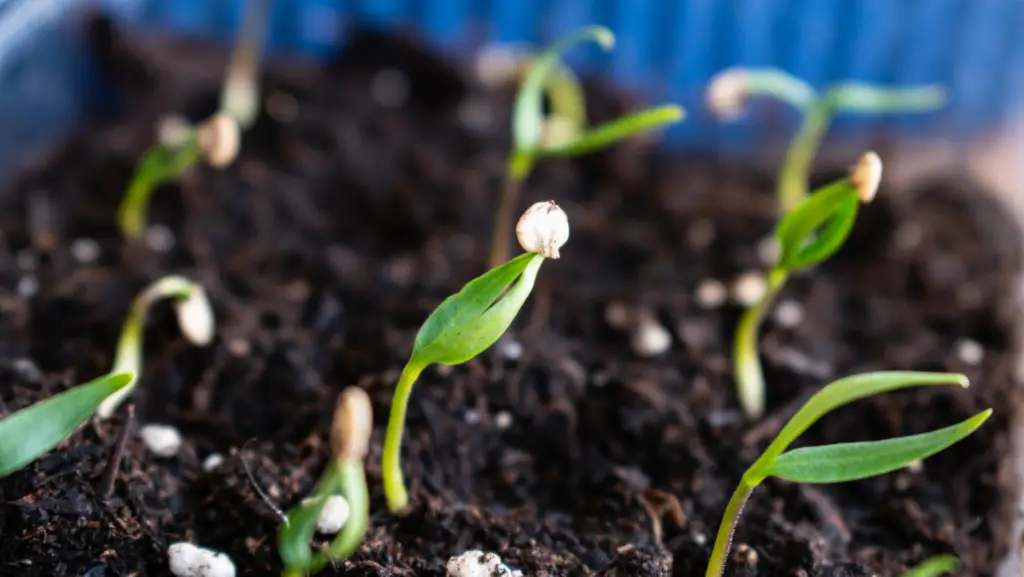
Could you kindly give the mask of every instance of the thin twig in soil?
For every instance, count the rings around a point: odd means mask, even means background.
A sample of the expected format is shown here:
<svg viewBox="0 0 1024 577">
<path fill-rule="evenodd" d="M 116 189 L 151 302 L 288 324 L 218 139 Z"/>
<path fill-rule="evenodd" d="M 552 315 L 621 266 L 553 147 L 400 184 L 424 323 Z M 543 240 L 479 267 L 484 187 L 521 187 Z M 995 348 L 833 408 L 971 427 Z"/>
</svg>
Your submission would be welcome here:
<svg viewBox="0 0 1024 577">
<path fill-rule="evenodd" d="M 132 431 L 135 423 L 135 408 L 133 403 L 127 404 L 127 415 L 125 421 L 112 449 L 106 465 L 101 486 L 102 488 L 101 494 L 104 502 L 108 502 L 114 493 L 117 475 Z"/>
<path fill-rule="evenodd" d="M 257 481 L 254 476 L 245 457 L 244 453 L 246 448 L 255 439 L 250 437 L 243 445 L 239 453 L 239 458 L 249 481 L 254 490 L 263 501 L 276 515 L 286 527 L 289 524 L 287 516 L 271 499 L 262 488 Z"/>
</svg>

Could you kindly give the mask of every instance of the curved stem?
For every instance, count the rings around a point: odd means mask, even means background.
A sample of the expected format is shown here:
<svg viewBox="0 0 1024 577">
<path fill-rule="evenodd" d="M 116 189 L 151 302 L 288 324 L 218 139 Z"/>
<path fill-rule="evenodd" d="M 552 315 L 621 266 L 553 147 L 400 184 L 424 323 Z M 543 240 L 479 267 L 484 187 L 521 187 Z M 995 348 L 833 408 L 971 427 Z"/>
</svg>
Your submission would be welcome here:
<svg viewBox="0 0 1024 577">
<path fill-rule="evenodd" d="M 788 148 L 779 174 L 776 193 L 781 215 L 785 216 L 799 206 L 807 196 L 812 163 L 822 139 L 829 125 L 833 106 L 831 98 L 820 98 L 812 103 L 805 111 L 801 127 Z"/>
<path fill-rule="evenodd" d="M 765 387 L 763 373 L 759 357 L 758 335 L 761 322 L 778 293 L 784 285 L 789 274 L 781 268 L 773 268 L 769 273 L 765 292 L 757 303 L 743 312 L 734 337 L 734 369 L 738 398 L 747 416 L 752 419 L 760 418 L 764 411 Z"/>
<path fill-rule="evenodd" d="M 751 483 L 744 475 L 731 497 L 718 530 L 706 573 L 706 577 L 719 577 L 723 574 L 737 523 L 744 506 L 754 488 L 760 483 Z"/>
<path fill-rule="evenodd" d="M 398 512 L 406 508 L 408 504 L 408 496 L 402 474 L 400 460 L 401 444 L 407 407 L 413 385 L 425 366 L 406 365 L 399 379 L 392 402 L 386 432 L 382 462 L 382 472 L 384 488 L 389 510 L 393 512 Z"/>
<path fill-rule="evenodd" d="M 498 267 L 510 259 L 510 251 L 509 244 L 512 233 L 512 224 L 514 217 L 514 212 L 519 200 L 521 186 L 532 166 L 533 161 L 530 156 L 518 153 L 514 153 L 509 163 L 508 172 L 505 184 L 501 194 L 492 225 L 492 234 L 488 266 L 488 270 Z"/>
<path fill-rule="evenodd" d="M 131 239 L 139 238 L 147 225 L 149 200 L 157 187 L 180 176 L 188 168 L 200 159 L 201 152 L 194 137 L 190 136 L 188 140 L 178 148 L 169 148 L 159 145 L 149 150 L 139 163 L 123 199 L 118 208 L 118 224 L 124 236 Z"/>
<path fill-rule="evenodd" d="M 347 559 L 358 549 L 362 542 L 367 528 L 370 507 L 367 483 L 362 461 L 346 461 L 340 463 L 340 491 L 349 503 L 350 509 L 350 515 L 342 530 L 332 542 L 328 551 L 329 557 L 333 560 Z"/>
</svg>

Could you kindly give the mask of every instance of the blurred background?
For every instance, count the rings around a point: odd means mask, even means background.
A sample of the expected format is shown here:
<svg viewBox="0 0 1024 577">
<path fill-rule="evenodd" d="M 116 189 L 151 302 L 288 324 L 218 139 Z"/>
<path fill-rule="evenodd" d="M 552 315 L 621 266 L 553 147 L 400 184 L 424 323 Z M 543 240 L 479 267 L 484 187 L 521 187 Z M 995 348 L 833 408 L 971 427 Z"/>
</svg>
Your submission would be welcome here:
<svg viewBox="0 0 1024 577">
<path fill-rule="evenodd" d="M 540 45 L 586 24 L 601 23 L 615 31 L 619 44 L 608 54 L 590 46 L 573 50 L 566 60 L 583 72 L 603 74 L 651 99 L 682 103 L 691 116 L 668 135 L 674 146 L 739 153 L 762 150 L 791 133 L 779 127 L 797 120 L 776 104 L 768 115 L 760 102 L 739 123 L 720 124 L 708 116 L 701 95 L 711 75 L 733 65 L 777 66 L 820 88 L 836 80 L 858 80 L 886 84 L 940 83 L 949 91 L 949 106 L 939 113 L 876 118 L 842 114 L 836 118 L 830 138 L 850 144 L 885 133 L 914 143 L 914 160 L 899 163 L 908 173 L 965 156 L 977 156 L 993 186 L 1002 187 L 1023 175 L 1014 167 L 1024 161 L 1024 146 L 1017 146 L 1024 77 L 1024 0 L 277 0 L 267 42 L 271 56 L 327 57 L 342 45 L 351 26 L 373 26 L 415 32 L 446 52 L 464 56 L 493 43 Z M 99 10 L 134 29 L 230 43 L 241 18 L 244 0 L 0 0 L 0 164 L 6 163 L 75 125 L 104 92 L 95 83 L 88 55 L 81 48 L 81 15 Z"/>
</svg>

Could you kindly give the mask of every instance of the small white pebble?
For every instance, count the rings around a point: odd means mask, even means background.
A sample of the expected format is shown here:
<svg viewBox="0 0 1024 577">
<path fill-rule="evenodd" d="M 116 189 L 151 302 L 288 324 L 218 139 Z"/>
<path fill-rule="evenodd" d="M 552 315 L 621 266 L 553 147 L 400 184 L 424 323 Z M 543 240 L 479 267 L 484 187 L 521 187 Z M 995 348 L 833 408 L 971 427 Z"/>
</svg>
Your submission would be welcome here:
<svg viewBox="0 0 1024 577">
<path fill-rule="evenodd" d="M 218 453 L 212 453 L 203 460 L 201 467 L 204 472 L 211 472 L 220 466 L 224 461 L 224 457 Z"/>
<path fill-rule="evenodd" d="M 474 409 L 470 409 L 465 412 L 464 417 L 464 422 L 470 425 L 474 425 L 479 423 L 481 419 L 479 412 Z"/>
<path fill-rule="evenodd" d="M 791 329 L 796 327 L 801 324 L 804 318 L 804 311 L 802 306 L 797 302 L 790 300 L 786 300 L 779 303 L 775 309 L 773 315 L 775 322 L 780 326 L 784 328 Z"/>
<path fill-rule="evenodd" d="M 183 542 L 171 544 L 167 551 L 169 567 L 170 571 L 177 577 L 194 577 L 198 575 L 196 565 L 200 555 L 198 547 L 190 543 Z"/>
<path fill-rule="evenodd" d="M 984 349 L 982 345 L 976 341 L 971 339 L 959 339 L 955 344 L 955 354 L 960 361 L 968 365 L 975 366 L 980 364 L 984 357 Z"/>
<path fill-rule="evenodd" d="M 477 78 L 486 88 L 497 89 L 516 80 L 526 61 L 525 57 L 513 47 L 501 45 L 491 45 L 480 50 L 474 59 L 474 71 Z"/>
<path fill-rule="evenodd" d="M 723 305 L 726 301 L 728 297 L 728 291 L 723 283 L 715 279 L 704 279 L 698 285 L 695 294 L 697 305 L 703 309 L 708 310 L 714 309 Z"/>
<path fill-rule="evenodd" d="M 780 246 L 778 240 L 775 236 L 767 236 L 758 243 L 756 251 L 759 259 L 765 266 L 770 267 L 776 265 L 780 251 Z"/>
<path fill-rule="evenodd" d="M 34 297 L 38 293 L 39 287 L 39 283 L 35 276 L 31 275 L 25 275 L 19 279 L 16 290 L 19 296 L 26 299 Z"/>
<path fill-rule="evenodd" d="M 523 577 L 523 572 L 515 570 L 501 563 L 501 559 L 497 554 L 489 552 L 485 553 L 478 550 L 471 550 L 449 559 L 446 565 L 446 570 L 449 577 Z"/>
<path fill-rule="evenodd" d="M 34 271 L 38 266 L 38 256 L 34 250 L 27 248 L 18 251 L 16 255 L 16 263 L 19 268 L 25 271 Z"/>
<path fill-rule="evenodd" d="M 193 128 L 185 117 L 179 114 L 170 114 L 159 119 L 156 125 L 156 140 L 162 145 L 168 147 L 176 148 L 183 145 L 192 134 Z"/>
<path fill-rule="evenodd" d="M 732 299 L 738 304 L 745 306 L 751 306 L 758 302 L 764 294 L 766 289 L 766 280 L 763 274 L 759 272 L 750 271 L 739 275 L 734 281 L 732 285 Z"/>
<path fill-rule="evenodd" d="M 665 328 L 653 316 L 644 315 L 633 329 L 630 340 L 631 346 L 635 353 L 642 357 L 652 357 L 660 355 L 668 351 L 672 343 L 671 333 Z"/>
<path fill-rule="evenodd" d="M 155 424 L 148 424 L 139 429 L 138 434 L 147 448 L 155 455 L 159 457 L 172 457 L 178 453 L 182 443 L 182 438 L 180 432 L 174 427 L 169 425 Z"/>
<path fill-rule="evenodd" d="M 393 68 L 386 68 L 379 71 L 373 76 L 370 86 L 371 95 L 377 103 L 383 106 L 392 108 L 400 106 L 409 98 L 409 80 L 403 72 Z"/>
<path fill-rule="evenodd" d="M 514 361 L 519 360 L 522 356 L 524 351 L 524 347 L 518 340 L 512 339 L 503 339 L 499 344 L 499 352 L 503 358 L 509 361 Z"/>
<path fill-rule="evenodd" d="M 500 432 L 508 429 L 512 426 L 513 418 L 509 411 L 502 410 L 495 415 L 494 422 L 495 426 Z"/>
<path fill-rule="evenodd" d="M 693 533 L 692 537 L 694 541 L 697 545 L 703 545 L 707 542 L 707 538 L 702 532 L 698 532 L 694 534 Z"/>
<path fill-rule="evenodd" d="M 350 515 L 350 506 L 347 500 L 342 495 L 331 495 L 324 504 L 317 522 L 317 531 L 326 535 L 332 535 L 338 533 L 345 524 Z"/>
<path fill-rule="evenodd" d="M 199 547 L 187 542 L 179 542 L 171 545 L 167 551 L 169 567 L 171 572 L 177 577 L 234 577 L 236 573 L 235 566 L 229 557 L 222 553 Z"/>
<path fill-rule="evenodd" d="M 169 252 L 174 246 L 176 241 L 175 236 L 172 230 L 166 226 L 161 224 L 153 224 L 147 228 L 144 238 L 147 246 L 154 252 L 164 254 Z"/>
<path fill-rule="evenodd" d="M 915 459 L 907 464 L 905 468 L 908 472 L 913 473 L 920 473 L 923 469 L 923 461 L 920 459 Z"/>
</svg>

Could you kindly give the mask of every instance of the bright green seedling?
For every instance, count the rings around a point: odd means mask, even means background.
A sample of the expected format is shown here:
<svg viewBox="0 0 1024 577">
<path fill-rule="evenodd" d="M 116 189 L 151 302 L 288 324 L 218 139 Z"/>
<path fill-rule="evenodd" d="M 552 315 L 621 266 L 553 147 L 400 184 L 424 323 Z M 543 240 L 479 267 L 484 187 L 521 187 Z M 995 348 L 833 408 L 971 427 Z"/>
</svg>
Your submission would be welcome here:
<svg viewBox="0 0 1024 577">
<path fill-rule="evenodd" d="M 150 307 L 157 301 L 164 298 L 172 298 L 180 330 L 191 343 L 200 346 L 205 346 L 212 340 L 214 333 L 214 314 L 205 292 L 201 286 L 181 276 L 168 275 L 152 283 L 135 298 L 122 329 L 110 374 L 128 373 L 132 376 L 128 383 L 106 398 L 97 409 L 97 418 L 108 419 L 133 390 L 142 371 L 142 340 L 145 321 Z"/>
<path fill-rule="evenodd" d="M 569 238 L 569 228 L 566 214 L 553 202 L 534 203 L 522 216 L 515 227 L 520 244 L 527 252 L 469 282 L 460 292 L 447 298 L 431 313 L 416 336 L 412 353 L 400 376 L 392 402 L 383 451 L 382 476 L 389 509 L 394 512 L 406 509 L 408 497 L 402 475 L 400 460 L 401 443 L 406 410 L 413 385 L 424 369 L 433 364 L 454 365 L 464 363 L 487 349 L 504 334 L 531 292 L 541 265 L 546 258 L 559 258 L 559 250 Z"/>
<path fill-rule="evenodd" d="M 588 129 L 582 87 L 569 70 L 559 62 L 559 57 L 570 48 L 586 41 L 593 41 L 608 51 L 614 46 L 614 35 L 604 27 L 590 26 L 564 38 L 531 60 L 515 100 L 512 122 L 513 149 L 508 160 L 506 182 L 500 198 L 493 225 L 489 266 L 493 269 L 509 259 L 509 242 L 511 221 L 517 205 L 522 184 L 536 163 L 544 158 L 579 156 L 614 144 L 635 135 L 680 121 L 685 113 L 677 105 L 662 105 L 632 114 Z M 551 106 L 551 114 L 545 118 L 544 109 L 545 94 Z"/>
<path fill-rule="evenodd" d="M 87 421 L 97 410 L 102 401 L 126 387 L 134 376 L 130 374 L 119 373 L 105 375 L 90 382 L 79 385 L 14 413 L 0 420 L 0 478 L 4 477 L 34 461 L 55 447 Z"/>
<path fill-rule="evenodd" d="M 752 491 L 768 476 L 800 483 L 839 483 L 872 477 L 900 469 L 911 463 L 938 453 L 971 434 L 991 415 L 992 409 L 987 409 L 958 424 L 926 433 L 879 441 L 844 443 L 787 450 L 791 443 L 826 414 L 848 403 L 884 392 L 919 386 L 952 385 L 968 386 L 968 379 L 961 374 L 893 371 L 868 373 L 847 377 L 831 383 L 809 399 L 787 423 L 764 452 L 743 475 L 728 504 L 718 531 L 706 573 L 706 577 L 720 577 L 724 570 L 733 534 L 741 512 Z"/>
<path fill-rule="evenodd" d="M 372 406 L 370 398 L 364 390 L 351 386 L 341 392 L 333 419 L 331 437 L 332 457 L 311 495 L 290 511 L 278 534 L 278 549 L 285 566 L 284 577 L 298 577 L 319 571 L 328 564 L 347 559 L 359 548 L 367 528 L 370 504 L 364 466 L 372 432 Z M 336 535 L 328 546 L 314 551 L 309 544 L 317 531 Z"/>
<path fill-rule="evenodd" d="M 795 271 L 813 266 L 826 260 L 839 250 L 851 233 L 861 203 L 867 203 L 873 199 L 881 179 L 882 163 L 874 152 L 864 154 L 848 178 L 842 179 L 822 187 L 781 220 L 774 233 L 779 249 L 776 263 L 768 272 L 765 289 L 758 300 L 741 315 L 734 338 L 734 371 L 739 401 L 749 418 L 758 418 L 763 414 L 765 402 L 765 388 L 763 372 L 758 352 L 758 332 L 763 318 L 790 275 Z"/>
<path fill-rule="evenodd" d="M 710 82 L 707 95 L 708 104 L 714 113 L 725 119 L 734 119 L 740 116 L 748 98 L 764 96 L 771 97 L 790 105 L 802 114 L 802 125 L 790 144 L 778 177 L 776 193 L 781 215 L 787 214 L 796 208 L 807 195 L 809 178 L 812 162 L 834 114 L 843 112 L 876 114 L 932 111 L 943 106 L 947 100 L 942 86 L 932 85 L 892 88 L 854 82 L 843 82 L 829 86 L 823 93 L 819 93 L 807 83 L 780 70 L 772 68 L 732 68 L 719 73 Z"/>
<path fill-rule="evenodd" d="M 949 573 L 955 573 L 961 569 L 961 564 L 957 557 L 950 555 L 939 555 L 926 560 L 904 573 L 902 577 L 937 577 Z"/>
<path fill-rule="evenodd" d="M 149 199 L 159 186 L 176 180 L 201 159 L 205 159 L 212 167 L 219 168 L 229 165 L 237 155 L 241 139 L 241 132 L 249 128 L 255 122 L 258 111 L 258 78 L 260 54 L 271 6 L 271 0 L 251 0 L 244 16 L 240 33 L 223 84 L 219 109 L 212 117 L 192 127 L 181 121 L 167 124 L 159 143 L 149 149 L 138 164 L 118 210 L 118 225 L 125 238 L 138 239 L 147 227 Z"/>
</svg>

